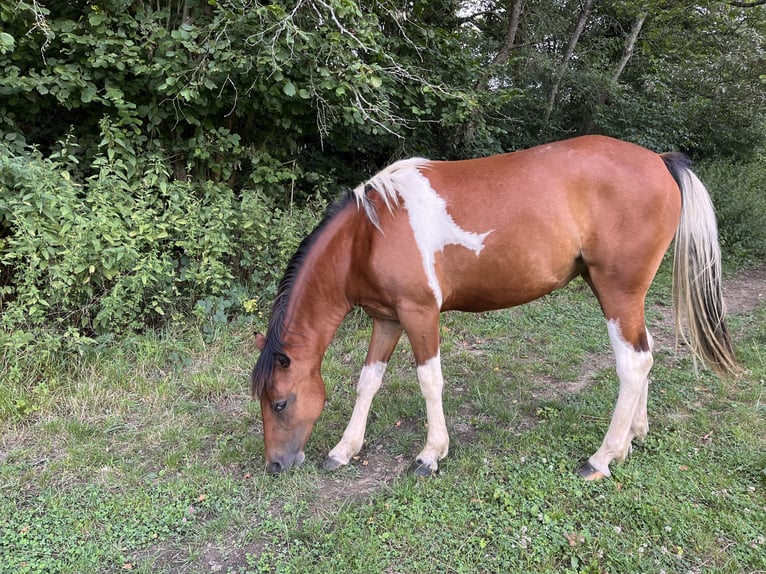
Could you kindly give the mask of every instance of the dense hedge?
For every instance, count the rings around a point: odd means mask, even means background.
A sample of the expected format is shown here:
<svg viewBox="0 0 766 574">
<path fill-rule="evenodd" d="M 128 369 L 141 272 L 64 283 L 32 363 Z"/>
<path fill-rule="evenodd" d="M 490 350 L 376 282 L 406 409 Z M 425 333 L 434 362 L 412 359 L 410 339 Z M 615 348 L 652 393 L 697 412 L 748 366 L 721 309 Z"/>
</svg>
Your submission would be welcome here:
<svg viewBox="0 0 766 574">
<path fill-rule="evenodd" d="M 260 191 L 247 188 L 237 192 L 219 183 L 191 184 L 160 177 L 151 182 L 132 183 L 104 160 L 98 173 L 82 183 L 75 182 L 64 164 L 29 153 L 17 154 L 0 148 L 0 264 L 2 271 L 0 302 L 3 312 L 0 323 L 8 329 L 24 327 L 74 327 L 82 334 L 97 335 L 155 325 L 172 315 L 224 316 L 269 299 L 282 268 L 304 232 L 314 224 L 316 209 L 284 210 Z"/>
<path fill-rule="evenodd" d="M 308 206 L 285 209 L 258 189 L 244 188 L 236 192 L 226 185 L 213 183 L 193 184 L 172 180 L 158 172 L 132 183 L 104 156 L 96 159 L 100 171 L 82 183 L 74 181 L 63 158 L 43 158 L 37 153 L 16 153 L 0 147 L 0 325 L 7 330 L 40 328 L 65 330 L 71 328 L 88 337 L 161 324 L 168 318 L 194 315 L 219 322 L 244 311 L 251 312 L 268 303 L 287 260 L 302 237 L 318 220 L 324 202 L 320 197 Z M 708 183 L 718 211 L 722 245 L 730 256 L 753 260 L 766 254 L 766 203 L 760 188 L 765 175 L 763 161 L 743 165 L 727 161 L 705 162 L 698 169 Z"/>
<path fill-rule="evenodd" d="M 725 258 L 736 264 L 762 263 L 766 256 L 766 194 L 763 189 L 766 178 L 766 157 L 760 157 L 751 162 L 744 163 L 728 160 L 706 161 L 694 168 L 708 187 L 715 206 L 719 229 L 719 238 Z"/>
</svg>

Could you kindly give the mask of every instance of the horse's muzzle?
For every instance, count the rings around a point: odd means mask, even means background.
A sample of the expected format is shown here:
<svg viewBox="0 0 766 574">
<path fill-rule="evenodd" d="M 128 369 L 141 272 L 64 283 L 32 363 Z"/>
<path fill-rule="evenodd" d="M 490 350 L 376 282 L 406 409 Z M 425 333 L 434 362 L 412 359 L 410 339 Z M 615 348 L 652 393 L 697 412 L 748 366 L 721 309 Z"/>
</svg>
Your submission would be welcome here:
<svg viewBox="0 0 766 574">
<path fill-rule="evenodd" d="M 275 456 L 268 461 L 266 465 L 266 470 L 268 473 L 275 474 L 286 471 L 293 467 L 298 467 L 304 462 L 305 458 L 304 452 L 300 451 L 294 455 L 289 455 Z"/>
</svg>

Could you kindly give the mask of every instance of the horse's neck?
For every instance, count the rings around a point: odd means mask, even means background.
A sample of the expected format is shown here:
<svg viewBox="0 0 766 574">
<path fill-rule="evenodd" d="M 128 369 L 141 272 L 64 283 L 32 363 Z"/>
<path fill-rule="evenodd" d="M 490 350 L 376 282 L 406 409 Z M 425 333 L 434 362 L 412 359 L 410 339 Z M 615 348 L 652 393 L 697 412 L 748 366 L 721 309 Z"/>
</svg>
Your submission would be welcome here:
<svg viewBox="0 0 766 574">
<path fill-rule="evenodd" d="M 288 314 L 291 319 L 290 332 L 294 332 L 300 339 L 300 345 L 322 356 L 330 343 L 334 334 L 353 305 L 348 296 L 347 291 L 348 278 L 351 266 L 351 238 L 344 228 L 340 228 L 318 243 L 310 252 L 299 275 Z"/>
</svg>

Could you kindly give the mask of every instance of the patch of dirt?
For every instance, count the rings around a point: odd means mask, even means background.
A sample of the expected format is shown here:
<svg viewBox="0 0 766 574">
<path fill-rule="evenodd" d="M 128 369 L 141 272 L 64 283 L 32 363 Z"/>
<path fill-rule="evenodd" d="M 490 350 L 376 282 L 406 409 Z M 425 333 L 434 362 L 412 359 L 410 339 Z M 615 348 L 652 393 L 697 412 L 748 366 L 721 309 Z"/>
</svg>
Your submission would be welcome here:
<svg viewBox="0 0 766 574">
<path fill-rule="evenodd" d="M 733 314 L 742 313 L 746 313 L 753 310 L 766 300 L 766 264 L 756 267 L 747 269 L 730 279 L 724 281 L 724 298 L 727 306 L 728 312 Z"/>
<path fill-rule="evenodd" d="M 317 497 L 312 506 L 316 511 L 334 509 L 350 502 L 357 502 L 366 500 L 373 494 L 391 485 L 402 473 L 406 471 L 410 462 L 409 457 L 401 454 L 394 455 L 383 448 L 377 448 L 370 451 L 365 447 L 351 463 L 349 468 L 327 473 L 322 488 L 317 491 Z"/>
<path fill-rule="evenodd" d="M 746 269 L 732 277 L 723 280 L 723 291 L 725 307 L 728 315 L 748 313 L 766 301 L 766 263 L 759 266 Z M 681 344 L 676 342 L 672 303 L 655 303 L 647 308 L 647 315 L 653 312 L 660 316 L 659 320 L 646 320 L 655 341 L 655 351 L 677 352 L 680 356 L 686 352 Z"/>
<path fill-rule="evenodd" d="M 223 540 L 215 543 L 207 542 L 192 553 L 189 546 L 179 546 L 176 541 L 169 541 L 151 548 L 132 557 L 133 562 L 126 563 L 122 570 L 132 570 L 133 563 L 140 564 L 150 563 L 153 568 L 158 568 L 167 574 L 183 574 L 189 572 L 224 573 L 239 572 L 249 561 L 248 556 L 258 557 L 264 550 L 262 546 L 255 544 L 247 546 L 241 546 L 238 541 L 234 542 Z"/>
</svg>

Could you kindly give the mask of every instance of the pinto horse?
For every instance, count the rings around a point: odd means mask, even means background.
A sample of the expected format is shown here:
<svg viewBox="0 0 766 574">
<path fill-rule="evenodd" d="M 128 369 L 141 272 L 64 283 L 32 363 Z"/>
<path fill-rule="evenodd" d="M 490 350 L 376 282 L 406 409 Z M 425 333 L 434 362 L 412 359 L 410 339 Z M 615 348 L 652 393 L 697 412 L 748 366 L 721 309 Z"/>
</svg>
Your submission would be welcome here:
<svg viewBox="0 0 766 574">
<path fill-rule="evenodd" d="M 330 451 L 324 467 L 331 470 L 348 463 L 362 447 L 371 402 L 382 383 L 386 366 L 403 331 L 407 333 L 417 365 L 417 376 L 426 405 L 428 438 L 413 466 L 417 475 L 433 474 L 448 452 L 449 438 L 442 406 L 443 379 L 440 360 L 439 313 L 449 310 L 480 312 L 525 304 L 582 277 L 599 300 L 615 357 L 620 390 L 611 421 L 601 446 L 578 470 L 585 479 L 610 477 L 610 463 L 626 458 L 633 438 L 643 439 L 648 432 L 647 393 L 653 342 L 644 322 L 645 295 L 671 242 L 675 238 L 673 279 L 676 325 L 696 356 L 722 376 L 738 370 L 726 325 L 722 298 L 720 253 L 715 215 L 708 193 L 681 153 L 658 154 L 633 144 L 601 136 L 586 136 L 507 154 L 462 161 L 401 160 L 389 166 L 334 205 L 314 231 L 305 238 L 288 265 L 274 301 L 266 335 L 255 336 L 260 353 L 252 374 L 252 393 L 261 401 L 267 471 L 274 473 L 302 464 L 309 435 L 325 404 L 325 388 L 321 375 L 322 358 L 343 318 L 358 305 L 372 318 L 372 334 L 351 418 L 339 443 Z"/>
</svg>

